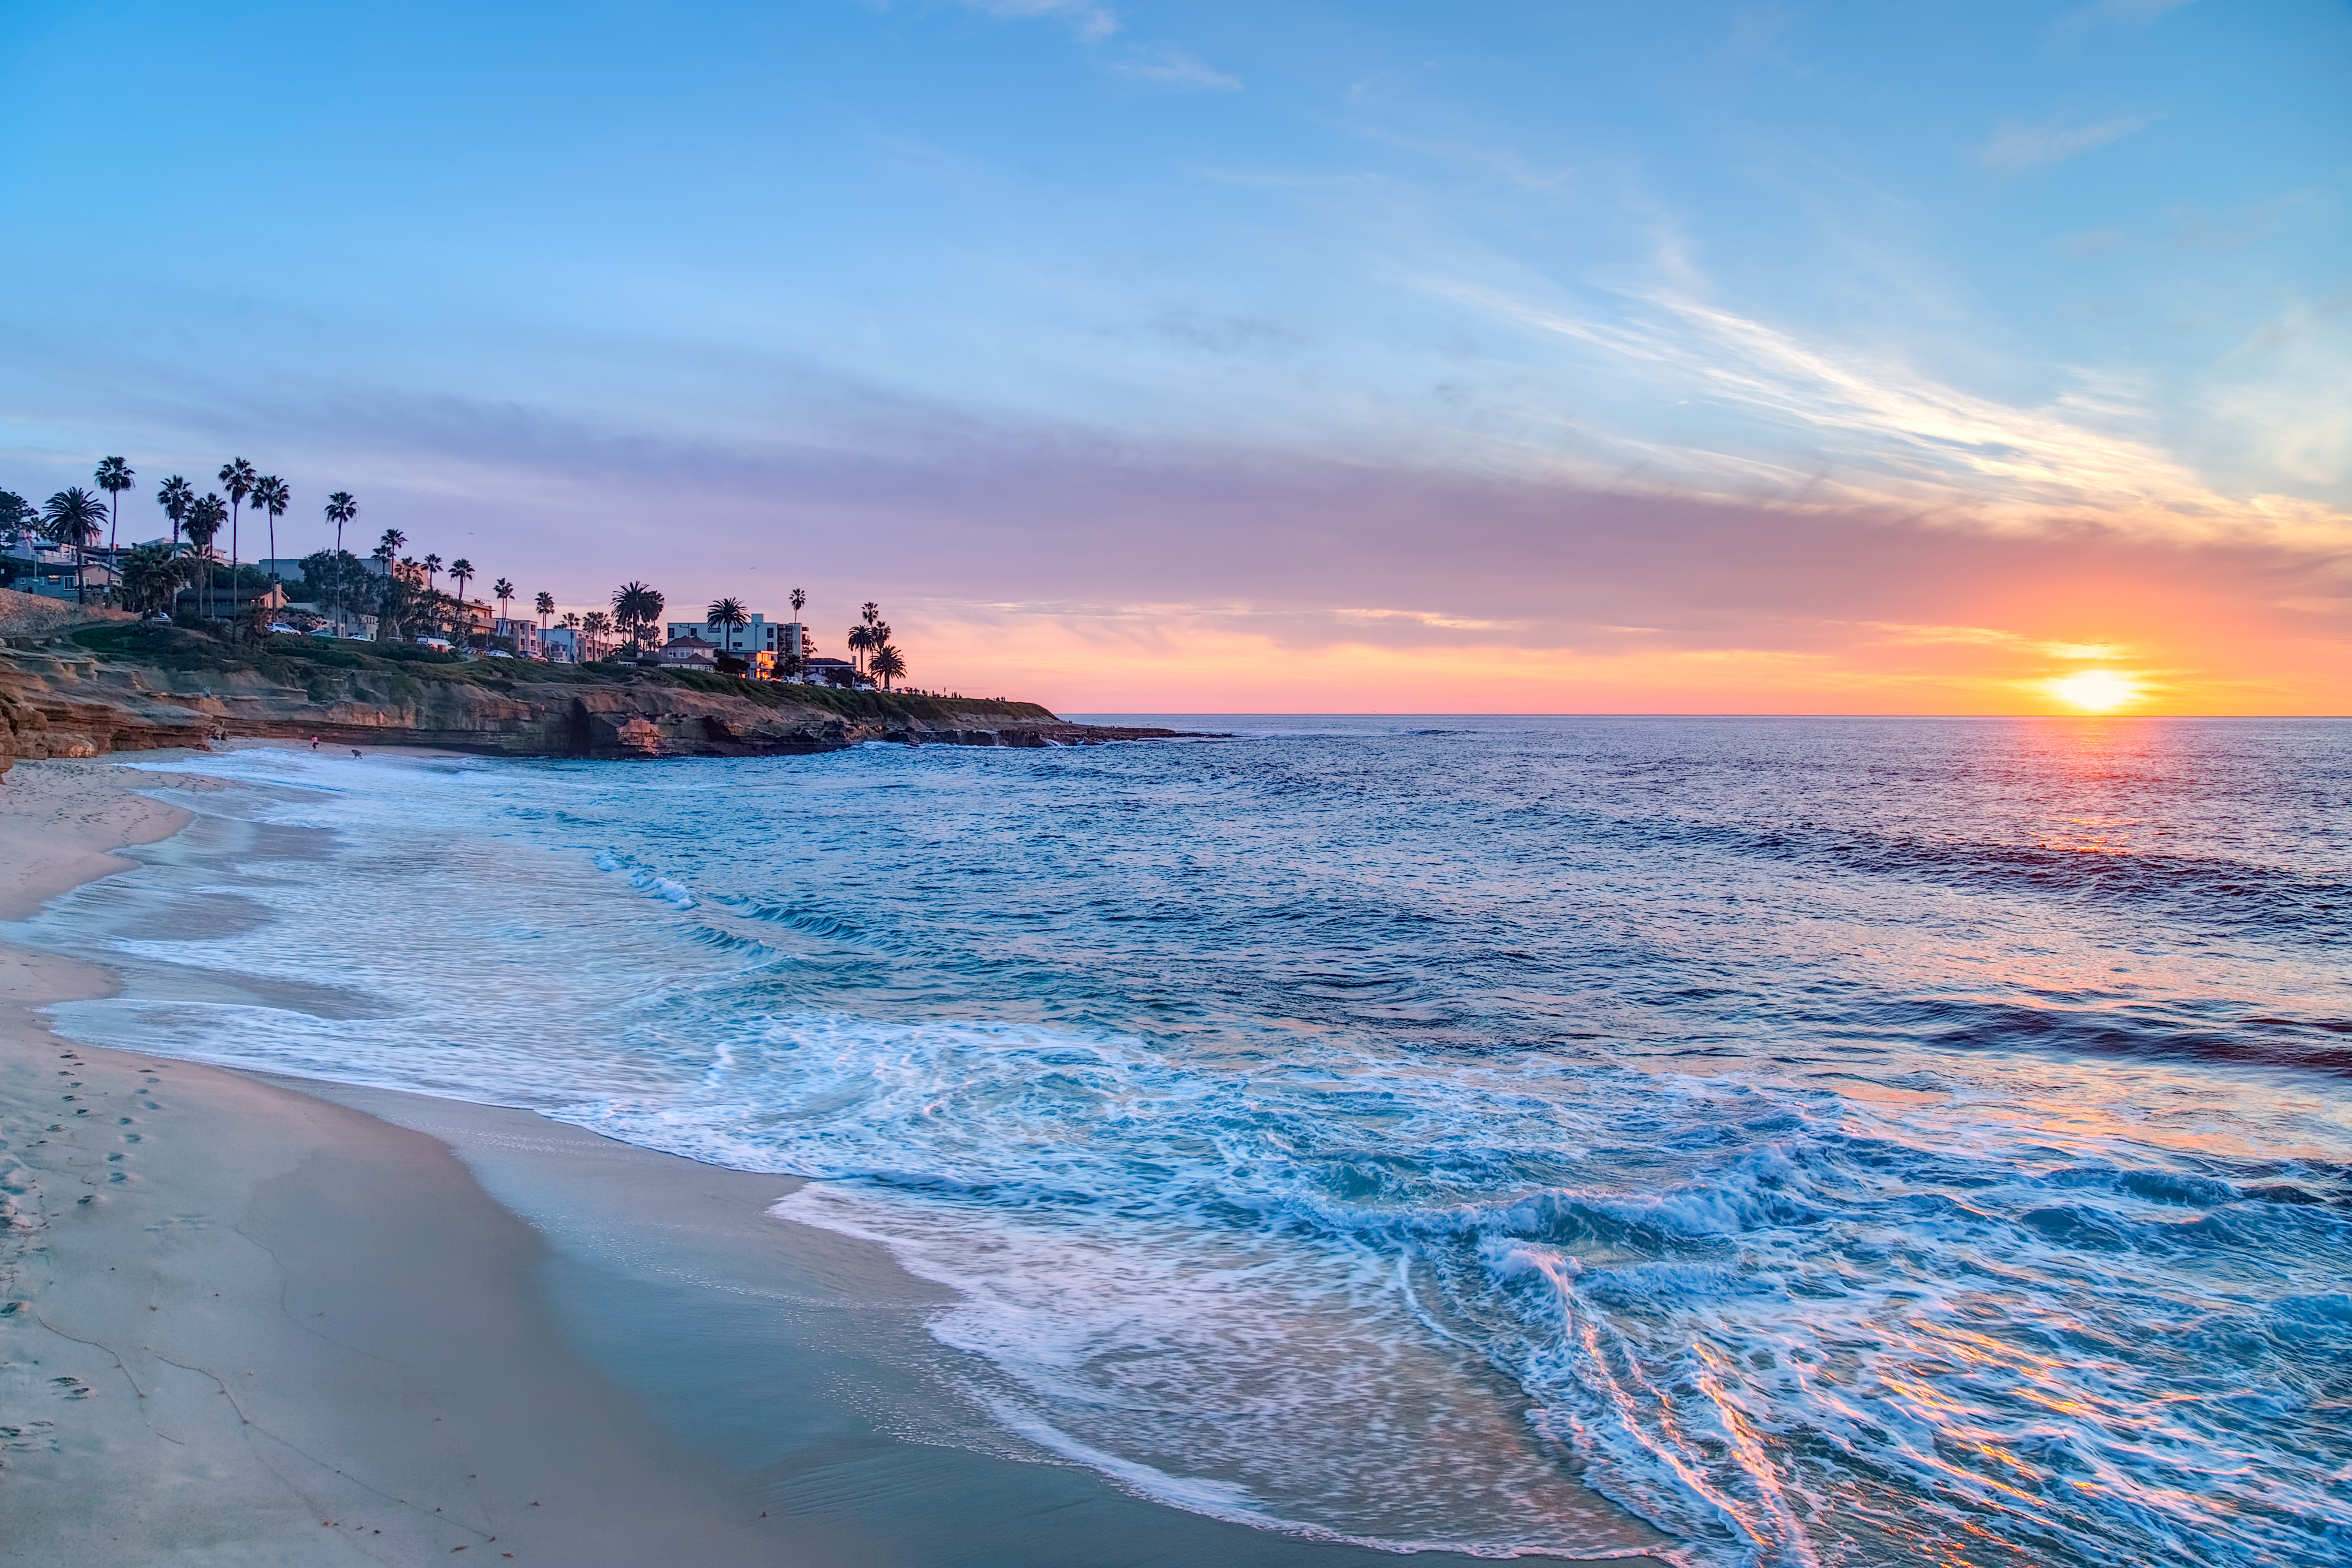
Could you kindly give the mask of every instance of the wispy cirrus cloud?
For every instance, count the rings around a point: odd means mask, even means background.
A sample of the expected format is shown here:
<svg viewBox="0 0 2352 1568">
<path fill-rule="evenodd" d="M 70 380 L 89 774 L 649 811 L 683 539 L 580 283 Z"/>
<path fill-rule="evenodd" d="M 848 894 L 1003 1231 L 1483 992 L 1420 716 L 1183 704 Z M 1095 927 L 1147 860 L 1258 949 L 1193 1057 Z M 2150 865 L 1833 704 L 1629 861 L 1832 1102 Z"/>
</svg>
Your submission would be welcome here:
<svg viewBox="0 0 2352 1568">
<path fill-rule="evenodd" d="M 1479 286 L 1433 280 L 1431 290 L 1528 327 L 1596 346 L 1647 378 L 1781 425 L 1814 431 L 1822 459 L 1841 471 L 1834 484 L 1811 478 L 1798 488 L 1799 467 L 1751 465 L 1722 451 L 1648 446 L 1654 476 L 1636 478 L 1633 487 L 1692 486 L 1787 502 L 1927 507 L 1997 528 L 2039 529 L 2090 521 L 2181 541 L 2246 536 L 2337 548 L 2352 542 L 2352 518 L 2326 505 L 2282 496 L 2225 497 L 2156 442 L 2131 431 L 2140 417 L 2129 387 L 2087 380 L 2042 406 L 2021 407 L 1952 388 L 1902 363 L 1847 346 L 1816 343 L 1685 293 L 1659 289 L 1622 296 L 1633 307 L 1599 319 Z"/>
<path fill-rule="evenodd" d="M 1112 75 L 1167 90 L 1217 93 L 1238 91 L 1244 85 L 1238 78 L 1208 64 L 1189 51 L 1171 47 L 1135 44 L 1103 48 L 1126 29 L 1124 20 L 1114 8 L 1097 0 L 960 0 L 968 8 L 1003 21 L 1063 21 L 1070 25 L 1097 68 Z"/>
<path fill-rule="evenodd" d="M 2153 122 L 2148 116 L 2125 116 L 2089 125 L 2068 127 L 2054 122 L 2039 125 L 2005 123 L 1984 151 L 1981 160 L 1988 168 L 2011 173 L 2060 162 L 2121 140 Z"/>
<path fill-rule="evenodd" d="M 2053 641 L 2033 637 L 2012 630 L 1961 625 L 1921 625 L 1880 622 L 1864 622 L 1858 623 L 1863 630 L 1881 633 L 1893 643 L 1918 645 L 1951 644 L 2026 651 L 2051 658 L 2078 660 L 2102 660 L 2126 656 L 2131 650 L 2116 643 Z"/>
<path fill-rule="evenodd" d="M 1211 67 L 1188 52 L 1171 48 L 1139 48 L 1106 57 L 1103 68 L 1116 75 L 1163 88 L 1179 90 L 1223 92 L 1239 91 L 1244 85 L 1237 78 Z"/>
<path fill-rule="evenodd" d="M 1090 42 L 1104 40 L 1119 32 L 1123 25 L 1115 11 L 1092 0 L 961 0 L 968 7 L 1003 20 L 1065 19 L 1074 25 L 1081 38 Z"/>
<path fill-rule="evenodd" d="M 2193 0 L 2097 0 L 2093 4 L 2060 16 L 2051 24 L 2048 36 L 2053 44 L 2069 44 L 2098 27 L 2144 26 L 2189 4 Z"/>
</svg>

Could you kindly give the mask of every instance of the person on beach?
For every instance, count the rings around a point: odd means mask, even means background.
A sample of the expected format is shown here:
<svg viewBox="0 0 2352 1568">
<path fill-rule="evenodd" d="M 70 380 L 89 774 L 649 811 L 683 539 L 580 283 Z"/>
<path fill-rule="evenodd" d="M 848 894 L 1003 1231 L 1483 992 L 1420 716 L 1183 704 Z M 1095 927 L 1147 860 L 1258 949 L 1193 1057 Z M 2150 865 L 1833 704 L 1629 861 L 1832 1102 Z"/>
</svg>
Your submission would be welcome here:
<svg viewBox="0 0 2352 1568">
<path fill-rule="evenodd" d="M 352 756 L 353 759 L 360 759 L 362 756 L 361 751 L 357 748 L 353 748 L 352 752 Z"/>
<path fill-rule="evenodd" d="M 315 735 L 310 738 L 310 747 L 314 752 L 320 749 L 320 737 Z"/>
</svg>

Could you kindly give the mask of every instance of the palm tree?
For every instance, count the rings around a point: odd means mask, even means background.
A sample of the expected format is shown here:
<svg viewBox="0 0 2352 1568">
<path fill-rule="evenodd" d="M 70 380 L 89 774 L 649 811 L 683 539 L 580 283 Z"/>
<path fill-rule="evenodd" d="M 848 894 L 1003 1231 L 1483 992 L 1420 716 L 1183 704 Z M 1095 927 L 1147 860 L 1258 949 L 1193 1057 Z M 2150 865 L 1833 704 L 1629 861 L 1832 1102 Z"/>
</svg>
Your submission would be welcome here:
<svg viewBox="0 0 2352 1568">
<path fill-rule="evenodd" d="M 794 619 L 798 621 L 807 597 L 803 590 L 796 587 L 790 591 L 789 599 Z"/>
<path fill-rule="evenodd" d="M 229 509 L 218 495 L 209 493 L 190 502 L 184 520 L 184 528 L 193 556 L 202 565 L 204 588 L 200 613 L 209 620 L 212 602 L 214 541 L 227 518 Z"/>
<path fill-rule="evenodd" d="M 887 644 L 890 628 L 881 621 L 877 603 L 867 601 L 861 608 L 861 622 L 852 629 L 846 639 L 853 652 L 853 661 L 859 661 L 861 655 Z"/>
<path fill-rule="evenodd" d="M 387 528 L 382 533 L 377 548 L 370 554 L 383 564 L 380 588 L 379 623 L 376 639 L 379 643 L 389 642 L 388 629 L 392 623 L 392 612 L 401 592 L 397 580 L 397 553 L 406 541 L 405 534 L 395 528 Z"/>
<path fill-rule="evenodd" d="M 348 492 L 338 491 L 330 495 L 325 509 L 325 517 L 336 529 L 336 549 L 339 553 L 342 549 L 342 528 L 345 524 L 355 519 L 359 513 L 359 507 L 353 497 Z"/>
<path fill-rule="evenodd" d="M 495 580 L 491 591 L 492 597 L 498 601 L 500 606 L 500 620 L 511 620 L 509 613 L 509 602 L 516 595 L 517 591 L 511 581 L 502 577 Z"/>
<path fill-rule="evenodd" d="M 853 667 L 862 669 L 866 652 L 869 645 L 869 632 L 863 625 L 855 625 L 846 632 L 845 643 L 852 655 Z"/>
<path fill-rule="evenodd" d="M 906 673 L 906 665 L 902 655 L 897 648 L 885 642 L 874 649 L 867 661 L 869 671 L 881 678 L 885 691 L 888 691 L 892 678 L 903 678 Z"/>
<path fill-rule="evenodd" d="M 269 519 L 268 537 L 268 559 L 275 559 L 274 521 L 287 511 L 290 503 L 289 488 L 283 480 L 274 476 L 264 476 L 255 480 L 252 496 L 257 508 L 264 510 Z"/>
<path fill-rule="evenodd" d="M 590 612 L 581 620 L 579 628 L 586 639 L 591 658 L 602 656 L 604 636 L 614 623 L 604 612 Z"/>
<path fill-rule="evenodd" d="M 119 581 L 125 607 L 144 614 L 168 610 L 178 591 L 189 576 L 194 562 L 178 555 L 174 545 L 158 542 L 132 547 L 121 559 Z"/>
<path fill-rule="evenodd" d="M 0 531 L 19 548 L 24 548 L 26 540 L 32 534 L 31 523 L 37 514 L 22 497 L 11 491 L 0 490 Z M 5 574 L 0 574 L 0 580 L 6 580 Z"/>
<path fill-rule="evenodd" d="M 69 546 L 76 551 L 77 603 L 86 602 L 83 583 L 83 554 L 91 537 L 98 533 L 108 511 L 93 493 L 76 486 L 54 495 L 43 507 L 43 534 L 51 543 L 61 547 Z"/>
<path fill-rule="evenodd" d="M 469 639 L 470 622 L 466 611 L 466 586 L 475 575 L 475 569 L 468 559 L 459 558 L 449 564 L 449 572 L 456 585 L 456 607 L 457 618 L 462 630 L 458 640 L 463 646 Z"/>
<path fill-rule="evenodd" d="M 642 644 L 646 628 L 659 622 L 666 605 L 665 598 L 659 591 L 644 583 L 633 580 L 614 591 L 611 600 L 615 622 L 625 629 L 633 629 L 635 641 Z"/>
<path fill-rule="evenodd" d="M 422 562 L 426 573 L 426 585 L 429 591 L 434 590 L 434 578 L 441 570 L 443 563 L 437 553 L 428 553 Z"/>
<path fill-rule="evenodd" d="M 742 602 L 732 597 L 723 597 L 711 602 L 707 608 L 707 621 L 709 625 L 721 628 L 727 632 L 747 626 L 751 618 Z M 728 643 L 731 653 L 731 639 L 722 636 L 722 643 Z"/>
<path fill-rule="evenodd" d="M 110 495 L 110 556 L 119 548 L 119 496 L 121 491 L 134 487 L 134 472 L 121 456 L 109 456 L 102 459 L 96 471 L 95 482 Z"/>
<path fill-rule="evenodd" d="M 172 523 L 172 542 L 175 549 L 180 538 L 182 526 L 195 497 L 195 493 L 184 476 L 173 474 L 159 487 L 156 498 Z"/>
<path fill-rule="evenodd" d="M 223 466 L 217 476 L 229 496 L 232 541 L 232 589 L 235 585 L 238 554 L 237 528 L 239 507 L 243 499 L 250 494 L 257 476 L 252 464 L 239 456 Z"/>
<path fill-rule="evenodd" d="M 548 620 L 554 612 L 556 606 L 551 593 L 542 591 L 537 594 L 534 605 L 535 611 L 540 620 L 542 632 L 546 632 Z M 572 621 L 567 617 L 566 625 L 572 624 Z"/>
</svg>

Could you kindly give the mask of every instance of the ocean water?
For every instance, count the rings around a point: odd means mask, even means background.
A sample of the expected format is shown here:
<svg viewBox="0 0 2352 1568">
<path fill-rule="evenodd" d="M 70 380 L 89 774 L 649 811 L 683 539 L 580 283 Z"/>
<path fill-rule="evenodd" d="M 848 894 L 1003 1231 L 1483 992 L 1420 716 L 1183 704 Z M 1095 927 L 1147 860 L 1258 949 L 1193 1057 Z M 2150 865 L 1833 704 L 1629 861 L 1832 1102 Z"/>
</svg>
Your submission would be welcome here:
<svg viewBox="0 0 2352 1568">
<path fill-rule="evenodd" d="M 201 815 L 129 874 L 79 890 L 8 935 L 121 964 L 124 995 L 57 1009 L 60 1029 L 88 1042 L 536 1108 L 615 1137 L 729 1166 L 814 1176 L 779 1212 L 878 1242 L 960 1296 L 929 1327 L 973 1371 L 953 1389 L 1024 1450 L 1084 1464 L 1171 1505 L 1310 1535 L 1500 1555 L 1598 1552 L 1594 1491 L 1670 1534 L 1685 1564 L 2341 1564 L 2352 1553 L 2352 725 L 2325 722 L 1241 718 L 1234 740 L 1024 751 L 874 747 L 824 757 L 647 764 L 424 760 L 255 749 L 169 765 L 213 786 L 157 790 Z"/>
</svg>

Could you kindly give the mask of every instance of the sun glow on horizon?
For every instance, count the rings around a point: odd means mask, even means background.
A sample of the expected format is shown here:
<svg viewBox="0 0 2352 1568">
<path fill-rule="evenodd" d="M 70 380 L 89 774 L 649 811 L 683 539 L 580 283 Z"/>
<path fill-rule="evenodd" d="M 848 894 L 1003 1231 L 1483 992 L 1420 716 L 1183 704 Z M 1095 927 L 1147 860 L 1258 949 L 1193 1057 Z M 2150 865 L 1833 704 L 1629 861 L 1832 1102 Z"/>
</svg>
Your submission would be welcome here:
<svg viewBox="0 0 2352 1568">
<path fill-rule="evenodd" d="M 2048 689 L 2062 702 L 2087 713 L 2108 713 L 2137 700 L 2144 695 L 2137 682 L 2131 676 L 2105 669 L 2090 669 L 2048 681 Z"/>
</svg>

